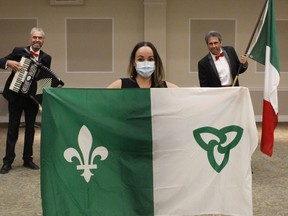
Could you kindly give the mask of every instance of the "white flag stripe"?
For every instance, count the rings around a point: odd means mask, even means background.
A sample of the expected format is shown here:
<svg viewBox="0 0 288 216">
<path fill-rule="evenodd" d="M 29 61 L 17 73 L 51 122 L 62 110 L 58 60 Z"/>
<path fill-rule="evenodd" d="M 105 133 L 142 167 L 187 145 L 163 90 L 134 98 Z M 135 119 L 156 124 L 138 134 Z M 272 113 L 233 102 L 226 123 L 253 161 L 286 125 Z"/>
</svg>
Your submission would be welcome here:
<svg viewBox="0 0 288 216">
<path fill-rule="evenodd" d="M 277 87 L 279 83 L 280 79 L 280 77 L 279 73 L 270 60 L 271 58 L 271 48 L 268 46 L 266 46 L 265 67 L 265 71 L 270 71 L 265 73 L 264 93 L 264 100 L 269 101 L 271 104 L 276 114 L 278 113 L 278 104 Z"/>
<path fill-rule="evenodd" d="M 155 215 L 161 216 L 206 214 L 213 213 L 247 216 L 252 215 L 252 191 L 251 156 L 257 146 L 258 138 L 253 109 L 248 89 L 241 87 L 236 87 L 232 88 L 221 88 L 217 89 L 213 88 L 169 89 L 151 89 L 151 98 L 153 142 L 154 198 Z M 244 129 L 243 137 L 235 148 L 231 149 L 227 165 L 218 173 L 211 166 L 208 160 L 207 152 L 198 145 L 193 136 L 193 130 L 206 126 L 210 126 L 219 129 L 231 125 L 238 125 Z M 215 156 L 216 161 L 221 159 L 221 155 L 217 160 L 217 156 Z"/>
</svg>

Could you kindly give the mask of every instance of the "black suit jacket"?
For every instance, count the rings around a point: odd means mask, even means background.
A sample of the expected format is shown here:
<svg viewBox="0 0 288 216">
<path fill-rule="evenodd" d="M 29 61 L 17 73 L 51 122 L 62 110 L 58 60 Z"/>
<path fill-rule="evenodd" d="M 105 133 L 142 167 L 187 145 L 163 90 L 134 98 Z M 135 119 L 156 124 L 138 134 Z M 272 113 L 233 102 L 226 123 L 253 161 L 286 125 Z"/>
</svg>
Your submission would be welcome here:
<svg viewBox="0 0 288 216">
<path fill-rule="evenodd" d="M 221 82 L 213 59 L 210 53 L 207 54 L 207 55 L 198 62 L 198 75 L 199 79 L 200 87 L 221 87 Z M 239 66 L 240 67 L 241 66 L 239 73 L 242 73 L 246 71 L 247 67 L 246 68 L 242 67 L 236 52 L 234 48 L 230 46 L 223 46 L 222 49 L 230 67 L 230 70 L 232 74 L 232 75 L 233 82 L 237 74 Z M 239 87 L 239 84 L 238 79 L 235 85 Z"/>
<path fill-rule="evenodd" d="M 0 59 L 0 68 L 5 69 L 6 63 L 9 60 L 14 60 L 20 62 L 22 56 L 27 56 L 28 54 L 25 50 L 25 48 L 28 50 L 31 50 L 30 49 L 29 45 L 28 47 L 19 47 L 14 48 L 12 52 L 8 55 Z M 23 97 L 9 89 L 9 87 L 14 77 L 15 73 L 15 71 L 11 71 L 11 73 L 6 82 L 5 85 L 3 92 L 3 94 L 4 98 L 8 100 L 10 102 L 14 102 L 19 97 Z M 38 61 L 40 63 L 48 68 L 50 68 L 52 59 L 51 56 L 41 50 L 40 51 Z"/>
</svg>

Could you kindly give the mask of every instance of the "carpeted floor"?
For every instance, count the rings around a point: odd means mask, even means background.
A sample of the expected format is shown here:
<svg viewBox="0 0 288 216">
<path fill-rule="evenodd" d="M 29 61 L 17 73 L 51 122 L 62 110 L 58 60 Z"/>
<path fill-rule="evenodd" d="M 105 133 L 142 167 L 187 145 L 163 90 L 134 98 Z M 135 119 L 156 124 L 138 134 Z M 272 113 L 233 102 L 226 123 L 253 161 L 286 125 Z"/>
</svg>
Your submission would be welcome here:
<svg viewBox="0 0 288 216">
<path fill-rule="evenodd" d="M 255 152 L 252 158 L 253 182 L 253 198 L 254 216 L 288 216 L 288 123 L 280 123 L 276 129 L 274 134 L 275 138 L 274 152 L 271 158 L 260 152 L 259 147 Z M 259 135 L 259 141 L 260 139 L 261 129 L 262 128 L 258 127 Z"/>
<path fill-rule="evenodd" d="M 275 145 L 273 157 L 269 157 L 260 152 L 258 147 L 252 158 L 253 182 L 253 200 L 254 216 L 288 216 L 288 131 L 288 123 L 280 123 L 275 132 Z M 23 167 L 21 158 L 23 146 L 21 143 L 23 142 L 23 127 L 21 130 L 19 140 L 16 146 L 16 158 L 13 164 L 13 168 L 7 175 L 0 175 L 0 216 L 42 216 L 40 190 L 40 171 L 38 170 L 34 171 Z M 36 128 L 35 142 L 34 147 L 34 162 L 39 165 L 40 135 L 40 129 Z M 0 128 L 0 154 L 1 162 L 5 151 L 6 127 L 2 125 Z M 258 124 L 259 134 L 259 139 L 260 141 L 261 128 Z"/>
</svg>

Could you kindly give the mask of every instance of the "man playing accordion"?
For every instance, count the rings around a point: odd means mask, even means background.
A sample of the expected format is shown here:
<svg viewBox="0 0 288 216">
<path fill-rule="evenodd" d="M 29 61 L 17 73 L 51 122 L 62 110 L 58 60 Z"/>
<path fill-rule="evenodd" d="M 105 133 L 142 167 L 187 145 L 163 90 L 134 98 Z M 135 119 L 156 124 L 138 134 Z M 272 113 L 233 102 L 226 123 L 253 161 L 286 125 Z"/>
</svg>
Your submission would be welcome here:
<svg viewBox="0 0 288 216">
<path fill-rule="evenodd" d="M 12 166 L 11 166 L 16 156 L 15 151 L 15 146 L 18 138 L 20 121 L 22 113 L 24 110 L 25 118 L 25 132 L 23 156 L 22 158 L 24 162 L 22 166 L 35 170 L 39 169 L 40 167 L 33 162 L 33 149 L 34 135 L 35 131 L 34 126 L 39 107 L 39 104 L 35 102 L 35 99 L 31 93 L 31 89 L 35 88 L 37 75 L 45 72 L 42 66 L 49 70 L 51 63 L 51 56 L 43 51 L 41 49 L 44 43 L 45 35 L 44 31 L 40 28 L 32 28 L 29 41 L 30 45 L 27 47 L 17 47 L 13 49 L 12 53 L 0 59 L 0 68 L 4 69 L 11 68 L 12 71 L 6 82 L 3 92 L 4 98 L 8 101 L 9 119 L 8 129 L 6 143 L 6 152 L 3 161 L 3 165 L 0 171 L 1 174 L 6 174 L 11 170 Z M 21 73 L 24 67 L 30 67 L 36 63 L 41 65 L 41 68 L 37 67 L 34 71 L 35 73 L 31 76 L 26 72 Z M 29 90 L 27 94 L 21 93 L 21 88 L 24 84 L 19 81 L 24 79 L 18 78 L 24 74 L 27 75 L 24 82 L 29 84 Z M 34 64 L 29 61 L 29 59 L 35 60 Z M 23 63 L 23 59 L 29 62 Z"/>
</svg>

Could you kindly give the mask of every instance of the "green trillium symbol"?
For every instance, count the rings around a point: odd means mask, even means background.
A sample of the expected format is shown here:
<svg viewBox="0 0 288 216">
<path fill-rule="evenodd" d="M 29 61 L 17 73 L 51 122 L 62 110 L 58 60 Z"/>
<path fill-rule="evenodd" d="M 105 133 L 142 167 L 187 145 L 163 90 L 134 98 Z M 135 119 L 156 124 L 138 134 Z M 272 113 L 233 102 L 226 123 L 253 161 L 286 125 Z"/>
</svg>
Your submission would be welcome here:
<svg viewBox="0 0 288 216">
<path fill-rule="evenodd" d="M 231 125 L 223 128 L 219 130 L 215 128 L 211 127 L 205 127 L 199 128 L 193 131 L 194 138 L 201 148 L 205 150 L 207 154 L 209 162 L 213 169 L 219 173 L 225 167 L 229 160 L 230 150 L 234 148 L 240 141 L 243 134 L 243 128 L 235 125 Z M 218 164 L 215 158 L 215 153 L 218 153 L 224 156 L 222 162 Z"/>
</svg>

